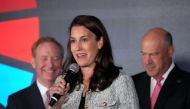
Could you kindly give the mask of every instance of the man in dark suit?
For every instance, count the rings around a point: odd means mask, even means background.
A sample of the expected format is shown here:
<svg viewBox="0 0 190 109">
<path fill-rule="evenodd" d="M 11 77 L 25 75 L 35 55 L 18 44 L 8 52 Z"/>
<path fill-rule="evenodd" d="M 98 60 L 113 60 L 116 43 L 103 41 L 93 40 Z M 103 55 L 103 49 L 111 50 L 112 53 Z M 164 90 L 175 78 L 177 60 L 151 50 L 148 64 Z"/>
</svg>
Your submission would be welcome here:
<svg viewBox="0 0 190 109">
<path fill-rule="evenodd" d="M 134 75 L 133 78 L 139 99 L 139 101 L 141 109 L 190 109 L 190 74 L 182 70 L 173 63 L 172 57 L 174 52 L 174 48 L 171 34 L 167 31 L 162 28 L 157 27 L 149 30 L 144 36 L 142 40 L 141 47 L 141 53 L 143 66 L 146 71 L 139 74 Z M 158 93 L 158 98 L 157 96 L 155 100 L 155 93 Z M 161 82 L 157 82 L 158 78 L 160 78 Z"/>
<path fill-rule="evenodd" d="M 46 92 L 47 92 L 49 88 L 53 85 L 56 78 L 60 73 L 62 68 L 63 61 L 63 57 L 64 53 L 62 45 L 55 40 L 54 38 L 48 37 L 42 37 L 33 44 L 32 49 L 32 66 L 36 71 L 36 81 L 30 86 L 9 96 L 8 101 L 7 109 L 47 109 L 48 107 L 48 97 Z"/>
</svg>

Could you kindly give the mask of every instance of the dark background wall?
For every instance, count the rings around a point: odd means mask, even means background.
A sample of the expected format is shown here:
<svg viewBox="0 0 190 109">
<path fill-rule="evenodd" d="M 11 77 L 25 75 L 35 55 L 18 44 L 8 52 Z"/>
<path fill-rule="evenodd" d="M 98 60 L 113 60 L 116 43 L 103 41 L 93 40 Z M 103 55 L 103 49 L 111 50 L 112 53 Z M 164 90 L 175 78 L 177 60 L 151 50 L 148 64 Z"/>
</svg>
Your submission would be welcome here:
<svg viewBox="0 0 190 109">
<path fill-rule="evenodd" d="M 51 36 L 56 38 L 66 49 L 66 44 L 68 37 L 68 28 L 73 18 L 78 15 L 82 14 L 86 14 L 93 15 L 99 18 L 104 24 L 109 34 L 113 50 L 115 61 L 116 64 L 123 67 L 125 72 L 130 75 L 132 75 L 144 71 L 141 64 L 140 49 L 140 41 L 144 33 L 149 29 L 153 27 L 162 27 L 171 32 L 173 36 L 175 51 L 174 59 L 177 64 L 182 68 L 186 70 L 190 71 L 190 58 L 189 54 L 190 54 L 189 44 L 190 38 L 189 34 L 190 30 L 190 0 L 92 0 L 36 0 L 37 7 L 32 9 L 13 12 L 0 13 L 0 22 L 15 19 L 26 18 L 35 16 L 39 16 L 39 36 Z M 23 62 L 16 59 L 13 59 L 4 55 L 0 54 L 0 63 L 4 63 L 9 65 L 32 72 L 34 72 L 29 62 Z M 1 39 L 2 41 L 2 37 L 0 34 Z"/>
<path fill-rule="evenodd" d="M 105 25 L 109 34 L 111 41 L 113 49 L 114 57 L 117 64 L 123 66 L 125 70 L 125 72 L 131 75 L 139 72 L 143 70 L 142 68 L 140 56 L 140 41 L 144 33 L 150 28 L 158 26 L 164 28 L 169 31 L 173 34 L 174 44 L 176 49 L 175 56 L 175 62 L 185 69 L 190 70 L 189 66 L 190 64 L 190 53 L 189 44 L 190 38 L 189 34 L 190 28 L 190 0 L 99 0 L 93 1 L 77 0 L 70 0 L 66 1 L 60 0 L 50 0 L 44 4 L 44 0 L 39 0 L 39 11 L 41 26 L 41 36 L 50 35 L 56 37 L 66 48 L 66 41 L 68 37 L 68 28 L 71 21 L 76 15 L 83 14 L 87 14 L 94 15 L 101 19 Z"/>
</svg>

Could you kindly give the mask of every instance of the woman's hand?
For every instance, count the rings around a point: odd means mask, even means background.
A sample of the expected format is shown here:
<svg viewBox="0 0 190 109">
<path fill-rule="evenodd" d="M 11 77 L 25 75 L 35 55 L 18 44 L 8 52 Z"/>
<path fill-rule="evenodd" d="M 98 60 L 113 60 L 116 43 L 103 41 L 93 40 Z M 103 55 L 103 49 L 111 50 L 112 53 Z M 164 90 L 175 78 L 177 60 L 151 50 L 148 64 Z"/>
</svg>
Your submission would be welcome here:
<svg viewBox="0 0 190 109">
<path fill-rule="evenodd" d="M 64 76 L 59 76 L 56 81 L 54 85 L 51 87 L 50 86 L 49 93 L 50 97 L 52 97 L 54 93 L 61 95 L 61 96 L 57 103 L 55 103 L 55 105 L 51 108 L 54 109 L 61 109 L 62 104 L 64 104 L 64 100 L 66 96 L 66 95 L 68 92 L 70 88 L 69 83 L 66 83 L 63 77 Z"/>
</svg>

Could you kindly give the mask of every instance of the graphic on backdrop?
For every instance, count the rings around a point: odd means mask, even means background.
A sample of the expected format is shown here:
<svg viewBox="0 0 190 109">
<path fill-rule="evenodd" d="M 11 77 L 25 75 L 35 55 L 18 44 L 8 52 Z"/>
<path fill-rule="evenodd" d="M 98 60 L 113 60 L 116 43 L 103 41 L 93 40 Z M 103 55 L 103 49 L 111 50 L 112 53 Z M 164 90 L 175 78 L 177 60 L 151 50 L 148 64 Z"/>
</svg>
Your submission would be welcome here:
<svg viewBox="0 0 190 109">
<path fill-rule="evenodd" d="M 21 66 L 22 65 L 26 63 L 30 63 L 31 57 L 31 47 L 34 42 L 39 38 L 39 17 L 37 16 L 33 16 L 28 18 L 23 17 L 18 19 L 15 19 L 0 21 L 0 32 L 1 36 L 0 45 L 0 56 L 6 57 L 15 60 L 19 61 L 18 65 L 19 67 L 19 62 Z M 7 99 L 9 95 L 30 85 L 32 81 L 34 75 L 33 72 L 26 71 L 25 69 L 21 69 L 14 66 L 8 65 L 4 63 L 0 62 L 0 82 L 3 83 L 1 87 L 0 94 L 1 98 L 0 99 L 0 103 L 4 105 L 6 107 L 7 103 Z M 28 10 L 37 8 L 36 1 L 37 0 L 1 0 L 0 3 L 0 14 L 4 14 L 5 12 L 8 16 L 10 12 L 11 13 L 15 13 L 15 15 L 18 11 L 19 13 L 25 10 Z"/>
</svg>

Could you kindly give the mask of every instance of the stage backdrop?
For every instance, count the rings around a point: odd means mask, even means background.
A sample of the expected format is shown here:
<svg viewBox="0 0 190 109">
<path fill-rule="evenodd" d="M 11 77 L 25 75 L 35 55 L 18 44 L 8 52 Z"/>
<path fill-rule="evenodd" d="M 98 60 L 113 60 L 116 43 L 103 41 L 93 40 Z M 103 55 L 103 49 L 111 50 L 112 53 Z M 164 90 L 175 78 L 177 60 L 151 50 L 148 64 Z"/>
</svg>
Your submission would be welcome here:
<svg viewBox="0 0 190 109">
<path fill-rule="evenodd" d="M 55 37 L 66 49 L 66 44 L 68 37 L 68 28 L 73 18 L 78 15 L 85 14 L 93 15 L 99 18 L 104 24 L 109 34 L 113 50 L 114 58 L 116 64 L 123 67 L 123 71 L 129 75 L 132 75 L 143 71 L 140 54 L 140 41 L 143 35 L 149 28 L 156 27 L 162 27 L 171 32 L 173 36 L 175 51 L 174 61 L 183 69 L 190 71 L 190 51 L 189 47 L 190 35 L 190 1 L 188 0 L 0 0 L 0 81 L 1 85 L 0 94 L 0 103 L 6 106 L 7 104 L 7 97 L 11 94 L 30 85 L 35 78 L 35 73 L 30 64 L 31 56 L 31 46 L 39 37 L 48 36 Z"/>
</svg>

